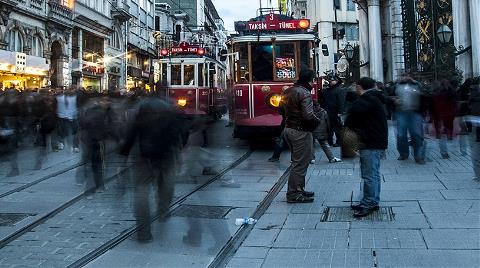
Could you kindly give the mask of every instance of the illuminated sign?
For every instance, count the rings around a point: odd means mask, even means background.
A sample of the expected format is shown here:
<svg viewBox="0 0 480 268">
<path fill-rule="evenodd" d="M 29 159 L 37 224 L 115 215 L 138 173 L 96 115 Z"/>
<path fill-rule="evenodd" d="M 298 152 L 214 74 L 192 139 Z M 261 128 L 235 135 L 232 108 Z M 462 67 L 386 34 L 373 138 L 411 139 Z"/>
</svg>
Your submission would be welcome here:
<svg viewBox="0 0 480 268">
<path fill-rule="evenodd" d="M 190 45 L 190 44 L 186 42 L 182 42 L 179 46 L 173 47 L 170 50 L 171 54 L 193 54 L 204 55 L 205 53 L 205 49 L 199 46 L 194 45 Z M 161 54 L 164 55 L 163 51 Z"/>
<path fill-rule="evenodd" d="M 279 15 L 271 13 L 271 14 L 265 16 L 265 21 L 249 21 L 246 26 L 248 31 L 249 30 L 253 31 L 258 30 L 303 30 L 308 29 L 310 25 L 310 21 L 306 19 L 294 20 L 282 20 Z"/>
</svg>

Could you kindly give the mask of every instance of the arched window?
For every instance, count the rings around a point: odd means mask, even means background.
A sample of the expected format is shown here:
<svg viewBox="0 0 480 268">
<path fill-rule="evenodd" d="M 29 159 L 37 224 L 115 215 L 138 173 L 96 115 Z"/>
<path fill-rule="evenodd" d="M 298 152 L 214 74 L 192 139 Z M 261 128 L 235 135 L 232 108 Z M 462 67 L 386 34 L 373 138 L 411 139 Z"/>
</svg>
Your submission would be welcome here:
<svg viewBox="0 0 480 268">
<path fill-rule="evenodd" d="M 19 31 L 14 29 L 10 31 L 9 42 L 9 50 L 12 51 L 19 52 L 23 52 L 23 40 L 21 35 Z"/>
<path fill-rule="evenodd" d="M 41 39 L 38 35 L 34 35 L 32 39 L 32 43 L 31 46 L 32 50 L 32 55 L 35 56 L 39 57 L 43 57 L 43 44 Z"/>
<path fill-rule="evenodd" d="M 114 31 L 112 34 L 110 39 L 111 39 L 110 45 L 115 48 L 120 49 L 121 47 L 120 37 L 119 36 L 117 31 Z"/>
</svg>

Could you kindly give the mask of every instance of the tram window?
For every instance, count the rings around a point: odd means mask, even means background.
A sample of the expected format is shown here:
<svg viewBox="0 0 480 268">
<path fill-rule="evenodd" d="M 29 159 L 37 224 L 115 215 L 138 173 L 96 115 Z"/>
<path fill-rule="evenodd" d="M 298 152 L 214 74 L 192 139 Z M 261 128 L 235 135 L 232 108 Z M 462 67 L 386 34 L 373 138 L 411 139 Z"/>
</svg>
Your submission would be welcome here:
<svg viewBox="0 0 480 268">
<path fill-rule="evenodd" d="M 184 85 L 192 86 L 195 85 L 195 65 L 184 65 Z"/>
<path fill-rule="evenodd" d="M 237 52 L 239 52 L 239 57 L 238 64 L 237 68 L 238 72 L 237 82 L 247 82 L 250 80 L 249 73 L 249 69 L 248 48 L 248 43 L 239 43 L 237 46 Z"/>
<path fill-rule="evenodd" d="M 296 79 L 297 75 L 297 72 L 295 56 L 295 45 L 291 43 L 285 44 L 277 44 L 275 47 L 275 79 L 283 80 Z"/>
<path fill-rule="evenodd" d="M 252 50 L 252 65 L 253 81 L 269 81 L 273 80 L 273 69 L 272 58 L 273 47 L 271 43 L 263 43 L 265 44 L 252 45 L 251 52 Z"/>
<path fill-rule="evenodd" d="M 168 69 L 167 68 L 167 63 L 162 63 L 161 68 L 161 83 L 162 85 L 166 85 Z"/>
<path fill-rule="evenodd" d="M 198 64 L 198 85 L 199 87 L 203 87 L 204 85 L 204 75 L 205 77 L 204 68 L 204 64 Z"/>
<path fill-rule="evenodd" d="M 312 64 L 311 63 L 312 61 L 310 57 L 310 52 L 311 48 L 310 43 L 309 41 L 301 41 L 300 44 L 300 69 L 305 68 L 312 68 Z"/>
<path fill-rule="evenodd" d="M 172 64 L 171 67 L 171 85 L 181 85 L 181 65 L 179 64 Z"/>
</svg>

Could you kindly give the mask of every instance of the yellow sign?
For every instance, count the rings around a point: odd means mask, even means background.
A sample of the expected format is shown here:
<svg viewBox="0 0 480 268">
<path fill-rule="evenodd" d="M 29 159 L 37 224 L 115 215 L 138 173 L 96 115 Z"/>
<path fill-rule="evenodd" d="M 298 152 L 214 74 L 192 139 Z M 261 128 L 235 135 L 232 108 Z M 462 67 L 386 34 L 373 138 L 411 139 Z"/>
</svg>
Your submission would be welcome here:
<svg viewBox="0 0 480 268">
<path fill-rule="evenodd" d="M 282 14 L 286 14 L 288 10 L 287 3 L 288 5 L 288 0 L 278 0 L 278 4 L 280 11 Z"/>
</svg>

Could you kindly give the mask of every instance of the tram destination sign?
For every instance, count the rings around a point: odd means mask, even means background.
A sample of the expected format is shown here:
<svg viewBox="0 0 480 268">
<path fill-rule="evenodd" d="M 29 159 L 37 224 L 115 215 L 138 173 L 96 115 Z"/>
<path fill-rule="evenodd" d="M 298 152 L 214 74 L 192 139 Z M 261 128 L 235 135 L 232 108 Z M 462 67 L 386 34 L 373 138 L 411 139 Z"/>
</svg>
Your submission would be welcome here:
<svg viewBox="0 0 480 268">
<path fill-rule="evenodd" d="M 201 47 L 196 45 L 192 45 L 188 43 L 184 42 L 183 42 L 179 44 L 179 46 L 172 47 L 170 50 L 171 54 L 194 54 L 201 55 L 205 54 L 205 49 Z"/>
<path fill-rule="evenodd" d="M 281 19 L 281 17 L 276 14 L 269 14 L 264 17 L 265 20 L 259 21 L 251 21 L 247 22 L 246 26 L 247 30 L 254 31 L 259 31 L 266 30 L 264 31 L 285 30 L 303 30 L 308 29 L 310 25 L 310 21 L 308 19 L 290 20 L 285 20 Z"/>
</svg>

